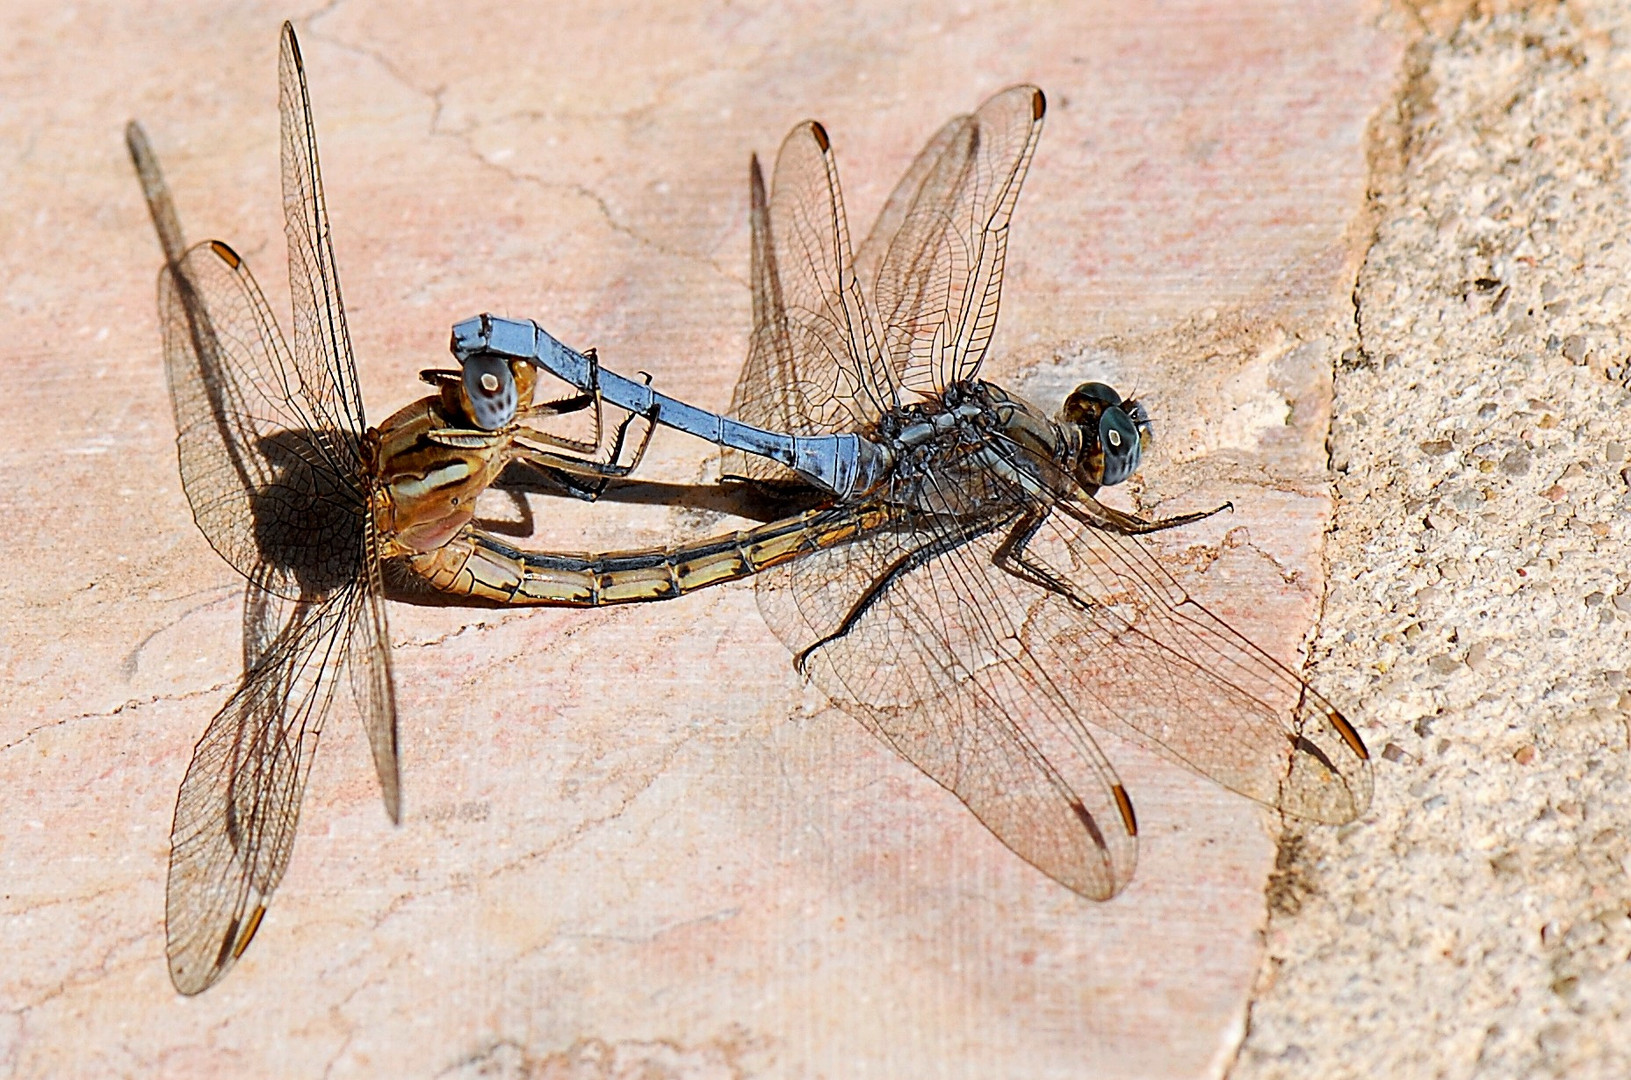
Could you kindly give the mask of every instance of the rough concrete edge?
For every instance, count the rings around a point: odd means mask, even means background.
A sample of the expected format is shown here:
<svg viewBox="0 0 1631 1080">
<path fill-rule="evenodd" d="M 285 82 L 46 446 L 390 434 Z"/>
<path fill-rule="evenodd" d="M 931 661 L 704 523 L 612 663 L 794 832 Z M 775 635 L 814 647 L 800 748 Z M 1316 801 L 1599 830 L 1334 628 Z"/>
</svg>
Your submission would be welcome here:
<svg viewBox="0 0 1631 1080">
<path fill-rule="evenodd" d="M 1567 8 L 1567 0 L 1388 0 L 1374 24 L 1403 38 L 1403 48 L 1393 96 L 1376 110 L 1366 134 L 1367 181 L 1365 203 L 1348 233 L 1361 254 L 1355 263 L 1350 303 L 1352 350 L 1333 370 L 1333 421 L 1343 371 L 1376 363 L 1366 348 L 1365 312 L 1359 291 L 1390 199 L 1399 193 L 1412 152 L 1411 132 L 1417 129 L 1424 109 L 1431 109 L 1431 88 L 1426 82 L 1433 54 L 1473 21 L 1513 12 Z M 1285 821 L 1277 843 L 1276 867 L 1265 888 L 1265 938 L 1281 920 L 1295 918 L 1301 874 L 1299 864 L 1303 828 Z M 1240 1036 L 1217 1074 L 1226 1079 L 1234 1075 L 1254 1030 L 1253 1015 L 1257 1005 L 1277 980 L 1280 963 L 1265 947 L 1262 963 L 1245 1007 Z M 1310 634 L 1310 657 L 1321 638 L 1331 576 L 1327 572 L 1319 610 Z M 1340 513 L 1340 489 L 1333 485 L 1333 514 L 1327 537 Z M 1322 566 L 1330 569 L 1329 550 L 1322 546 Z M 1332 444 L 1329 433 L 1326 442 L 1329 466 Z"/>
<path fill-rule="evenodd" d="M 1373 363 L 1366 348 L 1360 285 L 1379 237 L 1387 198 L 1401 185 L 1409 153 L 1408 138 L 1421 102 L 1422 80 L 1428 72 L 1430 51 L 1467 19 L 1475 16 L 1483 0 L 1453 0 L 1435 5 L 1434 0 L 1388 0 L 1372 21 L 1378 29 L 1398 35 L 1404 44 L 1391 95 L 1374 112 L 1366 127 L 1364 142 L 1366 173 L 1364 201 L 1347 230 L 1351 250 L 1357 251 L 1347 291 L 1346 343 L 1331 369 L 1332 407 L 1324 444 L 1328 477 L 1334 463 L 1331 424 L 1335 419 L 1341 369 Z M 1274 868 L 1264 888 L 1263 955 L 1244 1007 L 1236 1041 L 1219 1055 L 1218 1077 L 1225 1080 L 1233 1076 L 1254 1030 L 1254 1012 L 1261 998 L 1277 980 L 1280 962 L 1267 948 L 1267 938 L 1278 920 L 1295 917 L 1299 857 L 1304 827 L 1282 818 Z M 1306 639 L 1308 664 L 1314 664 L 1315 650 L 1323 638 L 1330 587 L 1331 556 L 1329 542 L 1340 508 L 1340 489 L 1331 481 L 1332 508 L 1319 555 L 1323 581 L 1318 608 Z"/>
</svg>

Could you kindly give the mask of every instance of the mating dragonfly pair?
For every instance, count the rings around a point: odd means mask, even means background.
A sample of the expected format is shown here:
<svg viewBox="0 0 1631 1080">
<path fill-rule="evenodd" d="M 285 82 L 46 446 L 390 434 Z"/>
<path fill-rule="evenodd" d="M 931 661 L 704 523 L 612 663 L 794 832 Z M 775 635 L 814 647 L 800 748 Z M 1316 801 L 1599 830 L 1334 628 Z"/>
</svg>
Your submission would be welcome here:
<svg viewBox="0 0 1631 1080">
<path fill-rule="evenodd" d="M 498 603 L 590 606 L 662 599 L 751 575 L 763 616 L 807 677 L 888 745 L 958 797 L 1004 843 L 1051 878 L 1094 900 L 1117 894 L 1135 869 L 1137 825 L 1131 800 L 1089 727 L 1136 740 L 1246 796 L 1300 818 L 1338 824 L 1359 816 L 1371 798 L 1368 753 L 1354 728 L 1319 693 L 1190 598 L 1136 537 L 1208 515 L 1142 520 L 1099 503 L 1095 493 L 1134 474 L 1151 433 L 1144 407 L 1095 382 L 1077 387 L 1056 419 L 978 376 L 996 322 L 1010 219 L 1043 122 L 1044 96 L 1032 86 L 1010 88 L 941 128 L 900 181 L 869 237 L 852 253 L 831 144 L 819 123 L 800 124 L 782 144 L 769 197 L 756 159 L 751 167 L 753 338 L 727 417 L 697 409 L 609 371 L 527 322 L 481 316 L 454 327 L 459 370 L 425 372 L 438 391 L 370 429 L 365 420 L 333 255 L 304 72 L 293 28 L 285 23 L 279 56 L 282 180 L 294 322 L 290 347 L 242 258 L 218 240 L 188 249 L 155 159 L 136 123 L 126 136 L 165 255 L 158 294 L 184 490 L 208 542 L 248 580 L 243 613 L 244 680 L 199 741 L 176 802 L 166 908 L 170 976 L 183 994 L 205 990 L 243 954 L 289 861 L 302 794 L 320 732 L 344 681 L 367 731 L 388 814 L 400 820 L 396 722 L 383 587 L 388 565 L 440 593 Z M 658 423 L 724 447 L 728 474 L 797 508 L 760 527 L 658 550 L 593 555 L 523 551 L 479 527 L 474 500 L 510 462 L 525 462 L 587 498 L 629 474 Z M 593 408 L 597 437 L 578 441 L 547 430 L 550 417 Z M 566 380 L 578 393 L 554 402 L 537 401 L 540 371 Z M 635 419 L 647 428 L 625 463 L 626 437 Z M 625 418 L 608 432 L 605 405 Z"/>
</svg>

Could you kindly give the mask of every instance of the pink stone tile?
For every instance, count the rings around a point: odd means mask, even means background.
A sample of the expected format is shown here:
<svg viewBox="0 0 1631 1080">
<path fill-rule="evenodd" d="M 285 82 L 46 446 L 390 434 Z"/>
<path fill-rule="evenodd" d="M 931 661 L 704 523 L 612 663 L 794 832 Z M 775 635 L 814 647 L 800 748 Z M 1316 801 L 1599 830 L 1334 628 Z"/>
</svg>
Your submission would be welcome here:
<svg viewBox="0 0 1631 1080">
<path fill-rule="evenodd" d="M 1214 1074 L 1231 1055 L 1258 960 L 1272 825 L 1256 807 L 1132 748 L 1105 742 L 1139 804 L 1143 844 L 1137 880 L 1111 904 L 1083 902 L 1016 860 L 955 802 L 799 683 L 743 585 L 634 611 L 505 613 L 393 605 L 407 812 L 400 829 L 385 822 L 360 732 L 337 720 L 313 772 L 295 859 L 255 944 L 225 982 L 195 1001 L 175 997 L 163 966 L 163 888 L 171 804 L 194 741 L 239 675 L 237 580 L 194 529 L 177 478 L 152 291 L 159 258 L 120 139 L 130 115 L 147 123 L 192 237 L 225 237 L 250 259 L 275 304 L 284 304 L 276 158 L 275 15 L 261 9 L 23 3 L 7 14 L 0 107 L 0 394 L 21 437 L 0 460 L 0 507 L 12 539 L 0 582 L 0 1069 L 19 1075 L 472 1075 L 1191 1076 Z M 1007 84 L 1030 79 L 1049 92 L 1050 116 L 1013 231 L 1003 320 L 989 372 L 1046 398 L 1088 376 L 1139 389 L 1163 426 L 1138 497 L 1170 511 L 1234 500 L 1236 512 L 1164 543 L 1201 594 L 1277 655 L 1292 661 L 1319 607 L 1331 329 L 1345 314 L 1364 179 L 1363 132 L 1391 82 L 1399 45 L 1375 29 L 1369 4 L 1096 3 L 830 13 L 827 6 L 344 4 L 300 24 L 361 379 L 375 420 L 419 394 L 415 372 L 443 362 L 449 323 L 484 309 L 525 316 L 698 404 L 724 406 L 748 333 L 746 163 L 807 115 L 828 123 L 859 233 L 913 153 L 941 122 Z M 695 533 L 706 524 L 677 510 L 540 504 L 551 544 L 625 547 Z M 681 438 L 661 436 L 647 462 L 654 478 L 696 479 L 707 455 Z"/>
</svg>

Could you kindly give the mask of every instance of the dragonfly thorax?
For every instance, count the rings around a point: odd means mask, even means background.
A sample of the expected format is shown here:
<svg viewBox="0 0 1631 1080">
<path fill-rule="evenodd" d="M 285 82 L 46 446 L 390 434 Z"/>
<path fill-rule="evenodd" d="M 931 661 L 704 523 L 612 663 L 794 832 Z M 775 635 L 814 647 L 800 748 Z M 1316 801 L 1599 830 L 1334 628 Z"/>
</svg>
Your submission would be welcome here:
<svg viewBox="0 0 1631 1080">
<path fill-rule="evenodd" d="M 889 410 L 876 424 L 873 436 L 887 454 L 890 501 L 938 514 L 979 517 L 1011 504 L 1021 491 L 1034 493 L 1051 486 L 1048 475 L 1056 470 L 1069 449 L 1059 427 L 1034 406 L 989 383 L 972 380 L 950 386 L 938 398 Z"/>
<path fill-rule="evenodd" d="M 448 438 L 464 427 L 458 388 L 450 382 L 443 384 L 443 393 L 408 405 L 385 421 L 370 439 L 373 515 L 387 555 L 422 552 L 442 546 L 473 518 L 477 495 L 493 482 L 508 460 L 501 451 L 502 437 L 470 432 L 468 438 Z M 530 398 L 530 381 L 520 389 Z"/>
</svg>

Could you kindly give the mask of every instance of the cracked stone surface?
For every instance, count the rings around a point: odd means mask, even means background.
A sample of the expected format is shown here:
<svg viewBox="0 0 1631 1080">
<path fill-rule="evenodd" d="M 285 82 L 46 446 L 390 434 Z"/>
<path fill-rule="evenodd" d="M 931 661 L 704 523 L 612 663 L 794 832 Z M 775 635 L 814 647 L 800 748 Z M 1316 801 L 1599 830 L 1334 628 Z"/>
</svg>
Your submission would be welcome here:
<svg viewBox="0 0 1631 1080">
<path fill-rule="evenodd" d="M 0 460 L 0 506 L 13 535 L 0 583 L 0 1073 L 18 1076 L 1205 1076 L 1414 1059 L 1453 1075 L 1461 1052 L 1607 1061 L 1624 926 L 1614 793 L 1623 753 L 1617 501 L 1615 353 L 1619 163 L 1613 13 L 1422 19 L 1367 3 L 987 4 L 842 13 L 734 5 L 337 4 L 311 10 L 21 2 L 1 16 L 0 393 L 20 434 Z M 223 237 L 247 256 L 276 307 L 284 309 L 274 100 L 277 20 L 300 26 L 363 393 L 376 420 L 419 394 L 418 370 L 444 363 L 448 325 L 482 309 L 524 316 L 697 404 L 723 407 L 747 343 L 746 164 L 807 115 L 824 120 L 837 146 L 853 227 L 862 231 L 912 154 L 948 116 L 1021 79 L 1044 86 L 1051 110 L 1012 233 L 1001 327 L 986 374 L 1049 404 L 1089 377 L 1139 392 L 1159 423 L 1155 458 L 1125 498 L 1147 512 L 1237 508 L 1160 543 L 1186 585 L 1270 652 L 1297 666 L 1317 626 L 1311 680 L 1346 704 L 1378 754 L 1378 808 L 1355 827 L 1288 837 L 1270 814 L 1132 747 L 1104 741 L 1141 811 L 1139 876 L 1113 903 L 1081 901 L 1013 858 L 951 798 L 802 686 L 743 585 L 634 609 L 514 613 L 392 604 L 407 814 L 398 829 L 384 820 L 361 732 L 342 722 L 324 736 L 291 866 L 254 944 L 224 983 L 193 1001 L 176 997 L 164 970 L 162 912 L 171 806 L 194 741 L 239 679 L 239 583 L 194 529 L 177 477 L 151 285 L 159 257 L 120 138 L 131 115 L 147 123 L 191 238 Z M 725 524 L 689 510 L 537 501 L 537 546 L 580 550 L 668 542 Z M 644 467 L 653 479 L 709 476 L 705 447 L 659 435 Z M 1442 1041 L 1423 1001 L 1473 1003 Z M 1326 451 L 1338 366 L 1337 483 Z M 1475 891 L 1484 905 L 1446 919 L 1444 904 Z M 1511 577 L 1554 604 L 1538 616 Z"/>
</svg>

